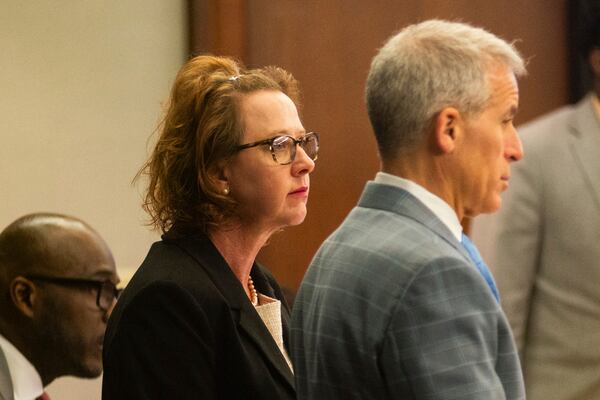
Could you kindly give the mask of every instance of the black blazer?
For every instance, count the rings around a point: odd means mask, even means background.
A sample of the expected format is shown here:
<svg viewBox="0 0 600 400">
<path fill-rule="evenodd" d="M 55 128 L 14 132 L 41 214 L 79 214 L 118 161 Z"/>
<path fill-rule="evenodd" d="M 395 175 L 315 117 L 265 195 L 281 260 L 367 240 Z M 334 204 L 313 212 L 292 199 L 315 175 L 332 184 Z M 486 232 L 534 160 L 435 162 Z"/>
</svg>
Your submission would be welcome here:
<svg viewBox="0 0 600 400">
<path fill-rule="evenodd" d="M 241 285 L 223 258 L 208 238 L 204 235 L 182 238 L 171 238 L 167 233 L 161 242 L 154 243 L 145 260 L 128 285 L 117 303 L 108 322 L 103 351 L 104 367 L 102 399 L 295 399 L 293 375 L 272 337 L 247 297 Z M 279 287 L 271 274 L 256 263 L 250 273 L 258 292 L 281 300 L 284 341 L 287 348 L 288 341 L 289 310 Z"/>
</svg>

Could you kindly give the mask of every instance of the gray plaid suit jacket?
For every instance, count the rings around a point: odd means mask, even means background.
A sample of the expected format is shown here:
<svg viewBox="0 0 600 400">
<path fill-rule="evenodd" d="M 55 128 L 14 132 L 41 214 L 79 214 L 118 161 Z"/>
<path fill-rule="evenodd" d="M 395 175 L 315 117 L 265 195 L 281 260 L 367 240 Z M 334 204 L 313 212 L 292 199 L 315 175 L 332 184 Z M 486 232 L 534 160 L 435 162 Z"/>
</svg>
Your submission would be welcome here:
<svg viewBox="0 0 600 400">
<path fill-rule="evenodd" d="M 291 352 L 294 363 L 298 399 L 462 399 L 525 399 L 521 369 L 513 338 L 504 314 L 485 282 L 461 245 L 446 227 L 428 208 L 407 192 L 397 187 L 369 181 L 359 202 L 339 228 L 325 241 L 315 256 L 304 278 L 293 309 Z"/>
</svg>

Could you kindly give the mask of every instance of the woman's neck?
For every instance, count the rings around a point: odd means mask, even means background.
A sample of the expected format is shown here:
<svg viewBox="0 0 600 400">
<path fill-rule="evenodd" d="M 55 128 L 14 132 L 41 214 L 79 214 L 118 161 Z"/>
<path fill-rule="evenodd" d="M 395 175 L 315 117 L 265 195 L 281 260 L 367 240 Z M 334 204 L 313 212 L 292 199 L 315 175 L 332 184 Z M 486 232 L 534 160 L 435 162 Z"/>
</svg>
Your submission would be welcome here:
<svg viewBox="0 0 600 400">
<path fill-rule="evenodd" d="M 251 295 L 248 286 L 248 280 L 253 265 L 260 249 L 265 245 L 271 234 L 272 233 L 259 233 L 237 226 L 232 226 L 228 227 L 221 227 L 214 229 L 209 232 L 209 237 L 215 246 L 226 261 L 235 275 L 241 283 L 248 295 Z"/>
</svg>

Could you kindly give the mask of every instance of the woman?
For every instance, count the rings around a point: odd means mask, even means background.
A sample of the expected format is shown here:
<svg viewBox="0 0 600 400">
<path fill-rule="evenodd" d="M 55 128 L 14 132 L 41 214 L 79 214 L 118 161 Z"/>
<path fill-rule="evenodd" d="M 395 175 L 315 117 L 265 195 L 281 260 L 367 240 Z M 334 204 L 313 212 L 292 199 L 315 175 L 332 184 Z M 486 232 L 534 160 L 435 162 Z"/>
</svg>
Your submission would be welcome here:
<svg viewBox="0 0 600 400">
<path fill-rule="evenodd" d="M 109 322 L 104 343 L 103 399 L 291 399 L 295 397 L 292 370 L 287 351 L 287 326 L 289 311 L 279 287 L 270 273 L 254 262 L 257 254 L 273 233 L 304 221 L 309 190 L 309 174 L 314 168 L 318 150 L 318 135 L 305 132 L 295 107 L 298 96 L 297 83 L 289 73 L 274 67 L 245 71 L 231 59 L 199 55 L 184 65 L 177 76 L 159 138 L 151 157 L 140 172 L 149 175 L 149 184 L 145 204 L 155 226 L 165 232 L 161 241 L 154 244 L 115 307 Z"/>
</svg>

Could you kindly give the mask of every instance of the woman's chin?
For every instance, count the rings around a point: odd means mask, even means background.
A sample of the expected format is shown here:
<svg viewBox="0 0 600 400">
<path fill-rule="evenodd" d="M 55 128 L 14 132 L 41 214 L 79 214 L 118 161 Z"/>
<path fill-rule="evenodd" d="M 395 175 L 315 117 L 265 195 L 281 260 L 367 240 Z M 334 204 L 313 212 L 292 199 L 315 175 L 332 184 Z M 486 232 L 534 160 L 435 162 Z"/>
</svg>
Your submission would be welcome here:
<svg viewBox="0 0 600 400">
<path fill-rule="evenodd" d="M 307 214 L 306 209 L 305 207 L 304 210 L 301 211 L 297 213 L 297 214 L 290 217 L 286 226 L 295 226 L 299 225 L 304 221 Z"/>
</svg>

